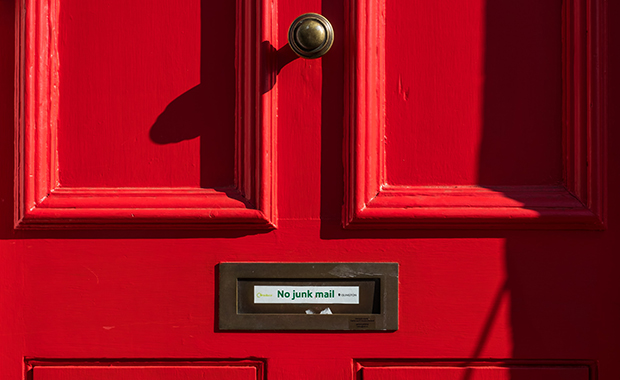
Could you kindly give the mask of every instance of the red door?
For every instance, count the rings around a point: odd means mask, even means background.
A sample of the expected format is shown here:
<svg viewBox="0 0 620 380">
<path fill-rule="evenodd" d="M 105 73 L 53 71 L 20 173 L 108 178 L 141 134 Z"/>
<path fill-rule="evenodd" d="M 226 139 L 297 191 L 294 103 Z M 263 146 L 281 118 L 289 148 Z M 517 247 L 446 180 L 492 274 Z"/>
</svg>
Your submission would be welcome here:
<svg viewBox="0 0 620 380">
<path fill-rule="evenodd" d="M 0 2 L 0 237 L 0 370 L 2 379 L 503 379 L 614 379 L 620 376 L 618 217 L 618 145 L 619 57 L 614 42 L 620 35 L 620 4 L 603 0 L 442 1 L 348 0 L 329 1 L 7 0 Z M 218 264 L 225 262 L 395 262 L 399 264 L 398 331 L 285 332 L 269 331 L 223 331 L 218 328 Z M 323 14 L 334 26 L 335 42 L 323 59 L 297 58 L 287 45 L 288 25 L 305 11 Z"/>
</svg>

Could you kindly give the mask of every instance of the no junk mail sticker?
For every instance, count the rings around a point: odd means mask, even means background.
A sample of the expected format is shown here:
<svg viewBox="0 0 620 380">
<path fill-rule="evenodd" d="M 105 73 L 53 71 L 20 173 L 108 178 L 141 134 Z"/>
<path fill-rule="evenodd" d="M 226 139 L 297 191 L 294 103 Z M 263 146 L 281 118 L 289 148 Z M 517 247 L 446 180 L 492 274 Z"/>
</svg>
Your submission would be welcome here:
<svg viewBox="0 0 620 380">
<path fill-rule="evenodd" d="M 254 286 L 254 303 L 257 304 L 359 304 L 359 286 Z"/>
</svg>

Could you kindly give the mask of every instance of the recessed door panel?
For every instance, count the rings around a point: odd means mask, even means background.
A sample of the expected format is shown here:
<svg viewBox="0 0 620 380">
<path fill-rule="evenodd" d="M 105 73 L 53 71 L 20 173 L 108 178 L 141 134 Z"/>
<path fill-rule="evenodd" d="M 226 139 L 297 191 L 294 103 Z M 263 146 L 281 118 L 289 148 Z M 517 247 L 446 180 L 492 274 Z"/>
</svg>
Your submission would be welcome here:
<svg viewBox="0 0 620 380">
<path fill-rule="evenodd" d="M 519 1 L 509 5 L 479 0 L 464 2 L 459 1 L 421 2 L 406 5 L 397 1 L 386 1 L 385 64 L 385 183 L 391 186 L 448 186 L 471 185 L 494 186 L 537 185 L 558 185 L 562 183 L 562 90 L 562 1 Z"/>
<path fill-rule="evenodd" d="M 220 379 L 239 380 L 251 380 L 262 379 L 258 375 L 255 367 L 247 367 L 221 366 L 217 367 L 181 366 L 169 365 L 171 366 L 120 366 L 114 367 L 92 366 L 39 366 L 32 369 L 32 380 L 80 380 L 84 379 L 97 380 L 148 380 L 152 379 L 163 380 L 216 380 Z"/>
<path fill-rule="evenodd" d="M 473 380 L 515 380 L 519 379 L 538 380 L 591 380 L 589 367 L 550 367 L 517 366 L 497 367 L 490 365 L 477 367 L 464 366 L 459 368 L 455 367 L 381 367 L 362 368 L 363 380 L 460 380 L 464 379 Z"/>
<path fill-rule="evenodd" d="M 260 2 L 245 1 L 211 4 L 197 0 L 177 4 L 168 0 L 125 2 L 88 3 L 76 1 L 37 0 L 25 2 L 17 23 L 22 53 L 18 57 L 19 95 L 23 102 L 19 111 L 17 131 L 18 149 L 15 226 L 24 229 L 180 229 L 274 228 L 275 224 L 275 162 L 272 133 L 276 121 L 272 104 L 277 91 L 264 92 L 261 74 L 273 72 L 275 60 L 256 60 L 262 46 L 253 38 L 263 34 L 269 38 L 272 10 L 263 8 Z M 256 24 L 251 21 L 257 13 L 268 22 Z"/>
<path fill-rule="evenodd" d="M 602 45 L 584 31 L 596 25 L 591 17 L 594 4 L 583 1 L 519 2 L 517 6 L 482 2 L 422 2 L 412 5 L 386 0 L 350 0 L 349 5 L 356 10 L 349 31 L 349 49 L 352 53 L 347 66 L 348 109 L 345 142 L 347 185 L 343 225 L 350 228 L 490 229 L 604 229 L 602 173 L 603 125 L 599 122 L 601 107 L 591 107 L 604 91 L 600 84 L 600 71 L 592 63 Z"/>
</svg>

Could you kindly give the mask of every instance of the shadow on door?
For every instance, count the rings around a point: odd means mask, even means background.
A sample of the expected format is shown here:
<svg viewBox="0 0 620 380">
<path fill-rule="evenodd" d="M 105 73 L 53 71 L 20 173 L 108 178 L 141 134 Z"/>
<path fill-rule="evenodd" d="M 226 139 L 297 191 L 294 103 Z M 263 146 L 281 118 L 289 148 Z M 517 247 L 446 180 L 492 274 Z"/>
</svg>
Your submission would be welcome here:
<svg viewBox="0 0 620 380">
<path fill-rule="evenodd" d="M 342 156 L 344 95 L 342 91 L 343 63 L 342 47 L 337 39 L 332 52 L 323 58 L 321 153 L 321 239 L 476 239 L 499 238 L 505 240 L 504 248 L 506 281 L 500 284 L 490 305 L 482 329 L 476 332 L 478 339 L 466 359 L 488 359 L 489 355 L 485 348 L 503 302 L 509 303 L 509 321 L 512 337 L 510 357 L 495 357 L 495 359 L 514 359 L 539 365 L 559 359 L 566 365 L 586 360 L 609 358 L 620 353 L 620 349 L 613 343 L 618 341 L 620 333 L 612 319 L 620 313 L 620 303 L 610 304 L 620 289 L 616 279 L 620 263 L 612 248 L 619 246 L 618 239 L 599 231 L 546 231 L 542 230 L 464 231 L 343 231 L 340 226 L 342 201 L 344 197 Z M 529 0 L 514 2 L 487 0 L 485 9 L 484 60 L 484 81 L 478 175 L 478 185 L 496 190 L 503 186 L 538 185 L 561 185 L 564 179 L 563 157 L 562 10 L 562 0 L 547 1 Z M 323 0 L 322 13 L 334 23 L 335 30 L 344 30 L 341 3 Z M 524 379 L 528 376 L 518 370 L 511 374 L 511 380 Z M 617 214 L 617 206 L 610 200 L 609 215 Z"/>
<path fill-rule="evenodd" d="M 562 0 L 542 2 L 534 0 L 510 2 L 488 0 L 486 6 L 486 21 L 484 71 L 483 133 L 480 148 L 479 183 L 484 186 L 503 185 L 561 185 L 564 176 L 562 136 L 562 37 Z M 512 359 L 564 360 L 566 364 L 580 360 L 596 359 L 609 348 L 599 338 L 605 300 L 611 293 L 603 283 L 611 280 L 607 266 L 618 267 L 618 260 L 611 256 L 609 234 L 593 231 L 506 231 L 505 236 L 506 289 L 510 300 L 510 324 L 512 331 Z M 511 371 L 511 380 L 530 378 L 523 371 Z M 617 336 L 617 328 L 609 330 Z"/>
<path fill-rule="evenodd" d="M 158 144 L 171 144 L 196 138 L 200 138 L 200 187 L 207 188 L 234 187 L 235 112 L 236 75 L 235 70 L 235 24 L 230 22 L 236 18 L 235 2 L 227 1 L 212 2 L 201 0 L 200 7 L 201 34 L 200 39 L 200 83 L 171 101 L 157 118 L 149 132 L 151 140 Z"/>
</svg>

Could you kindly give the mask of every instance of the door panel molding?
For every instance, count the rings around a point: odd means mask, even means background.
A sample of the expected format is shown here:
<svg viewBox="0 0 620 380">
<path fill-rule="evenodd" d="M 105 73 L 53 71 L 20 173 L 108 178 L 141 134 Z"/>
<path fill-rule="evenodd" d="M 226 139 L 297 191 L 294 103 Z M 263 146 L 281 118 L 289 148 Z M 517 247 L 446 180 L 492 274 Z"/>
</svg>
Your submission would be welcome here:
<svg viewBox="0 0 620 380">
<path fill-rule="evenodd" d="M 58 127 L 59 89 L 63 86 L 59 76 L 58 37 L 60 0 L 21 0 L 17 12 L 18 49 L 16 76 L 16 148 L 15 229 L 113 229 L 124 228 L 199 229 L 248 228 L 271 229 L 276 227 L 275 170 L 275 138 L 277 93 L 276 88 L 265 90 L 265 83 L 275 83 L 275 55 L 261 48 L 261 41 L 276 44 L 276 8 L 271 2 L 260 0 L 237 0 L 236 43 L 236 78 L 235 187 L 230 189 L 186 188 L 99 188 L 63 187 L 59 180 L 57 136 Z"/>
<path fill-rule="evenodd" d="M 346 116 L 345 133 L 345 197 L 343 224 L 345 228 L 486 229 L 604 229 L 605 225 L 605 71 L 605 21 L 604 2 L 600 0 L 564 0 L 563 5 L 563 158 L 564 173 L 562 186 L 522 186 L 500 187 L 454 186 L 391 186 L 387 184 L 384 136 L 386 123 L 385 76 L 385 16 L 386 0 L 347 0 L 347 14 L 351 15 L 348 20 L 345 71 Z"/>
<path fill-rule="evenodd" d="M 525 360 L 505 359 L 483 360 L 435 360 L 431 361 L 418 359 L 364 359 L 354 361 L 355 379 L 382 379 L 387 377 L 394 379 L 428 378 L 439 379 L 485 378 L 498 380 L 519 377 L 531 379 L 572 379 L 589 380 L 596 379 L 598 374 L 597 362 L 585 360 Z"/>
<path fill-rule="evenodd" d="M 222 378 L 239 379 L 252 379 L 261 380 L 266 377 L 265 361 L 242 359 L 186 360 L 137 359 L 82 359 L 69 360 L 57 359 L 25 359 L 25 368 L 26 378 L 34 380 L 45 379 L 80 379 L 84 378 L 111 379 L 146 378 L 155 377 L 163 379 L 195 378 L 208 379 L 218 379 Z"/>
</svg>

